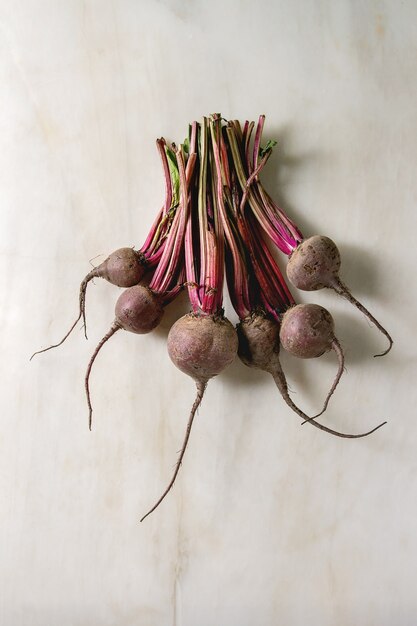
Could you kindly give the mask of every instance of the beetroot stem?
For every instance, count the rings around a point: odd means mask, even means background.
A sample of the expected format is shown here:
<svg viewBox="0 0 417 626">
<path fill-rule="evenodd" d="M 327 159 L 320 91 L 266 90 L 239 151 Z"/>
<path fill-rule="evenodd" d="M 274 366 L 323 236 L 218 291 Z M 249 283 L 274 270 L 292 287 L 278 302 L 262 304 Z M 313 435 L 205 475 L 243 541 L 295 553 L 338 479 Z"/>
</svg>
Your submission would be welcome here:
<svg viewBox="0 0 417 626">
<path fill-rule="evenodd" d="M 232 231 L 232 226 L 228 218 L 224 202 L 222 178 L 221 163 L 218 144 L 216 140 L 216 129 L 215 122 L 213 122 L 210 129 L 211 131 L 213 150 L 217 177 L 217 198 L 220 217 L 233 262 L 233 271 L 234 292 L 236 295 L 236 308 L 238 315 L 243 319 L 248 313 L 247 307 L 245 306 L 243 294 L 243 289 L 245 289 L 245 296 L 247 291 L 248 282 L 245 278 L 243 259 L 242 259 L 234 237 Z"/>
<path fill-rule="evenodd" d="M 250 174 L 253 170 L 249 152 L 250 152 L 250 141 L 254 126 L 254 122 L 245 121 L 245 127 L 243 135 L 245 150 L 245 156 L 247 169 Z"/>
<path fill-rule="evenodd" d="M 259 118 L 257 127 L 255 135 L 253 150 L 253 167 L 256 172 L 259 155 L 261 138 L 263 130 L 265 119 L 265 115 L 260 115 Z"/>
<path fill-rule="evenodd" d="M 207 142 L 207 118 L 203 117 L 203 122 L 200 127 L 200 166 L 198 192 L 198 219 L 200 238 L 200 272 L 199 283 L 203 286 L 203 296 L 200 298 L 203 304 L 206 297 L 206 278 L 208 274 L 208 268 L 210 259 L 208 258 L 209 252 L 207 248 L 207 233 L 208 229 L 207 218 L 207 163 L 208 159 Z"/>
<path fill-rule="evenodd" d="M 189 202 L 188 197 L 188 185 L 193 175 L 196 158 L 196 154 L 191 154 L 188 160 L 187 167 L 187 175 L 186 175 L 183 157 L 181 150 L 177 150 L 176 155 L 180 181 L 180 204 L 175 214 L 164 249 L 163 254 L 150 284 L 150 288 L 157 293 L 163 293 L 171 289 L 172 280 L 176 278 L 182 257 L 183 247 L 183 243 L 187 225 L 188 207 Z"/>
<path fill-rule="evenodd" d="M 170 210 L 172 202 L 172 185 L 170 172 L 166 154 L 166 140 L 162 138 L 157 140 L 157 145 L 158 151 L 160 155 L 163 167 L 164 173 L 166 191 L 166 195 L 164 209 L 165 215 Z"/>
<path fill-rule="evenodd" d="M 233 128 L 229 126 L 227 132 L 236 174 L 240 186 L 243 192 L 247 189 L 248 202 L 252 211 L 264 230 L 278 248 L 287 255 L 294 249 L 286 240 L 283 235 L 279 232 L 266 214 L 264 208 L 255 195 L 253 188 L 249 187 L 248 190 L 246 186 L 247 177 L 242 164 L 237 141 Z"/>
<path fill-rule="evenodd" d="M 188 420 L 185 437 L 183 443 L 178 460 L 175 467 L 174 473 L 169 484 L 161 496 L 151 509 L 139 520 L 143 522 L 145 518 L 149 516 L 161 503 L 170 491 L 174 484 L 180 468 L 186 449 L 190 435 L 192 426 L 196 412 L 201 403 L 208 382 L 203 382 L 196 382 L 197 390 L 197 394 Z"/>
<path fill-rule="evenodd" d="M 114 322 L 108 331 L 100 341 L 95 350 L 88 364 L 85 376 L 85 388 L 87 400 L 89 411 L 89 429 L 91 432 L 92 426 L 92 406 L 90 397 L 89 384 L 89 379 L 92 367 L 97 355 L 103 346 L 121 327 L 117 322 Z"/>
<path fill-rule="evenodd" d="M 249 177 L 246 183 L 246 187 L 242 196 L 240 207 L 240 212 L 242 213 L 247 200 L 249 189 L 252 184 L 263 168 L 266 164 L 269 158 L 272 153 L 272 150 L 268 150 L 261 160 L 261 161 L 257 167 Z"/>
</svg>

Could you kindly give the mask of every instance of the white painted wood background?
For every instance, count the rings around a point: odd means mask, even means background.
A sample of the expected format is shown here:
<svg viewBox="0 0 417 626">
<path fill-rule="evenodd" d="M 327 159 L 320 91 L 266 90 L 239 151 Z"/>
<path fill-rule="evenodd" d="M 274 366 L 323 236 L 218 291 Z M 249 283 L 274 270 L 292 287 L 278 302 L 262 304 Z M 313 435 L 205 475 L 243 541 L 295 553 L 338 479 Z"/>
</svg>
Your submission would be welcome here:
<svg viewBox="0 0 417 626">
<path fill-rule="evenodd" d="M 416 621 L 417 488 L 415 243 L 417 204 L 417 4 L 412 0 L 269 1 L 17 0 L 0 2 L 0 284 L 1 288 L 0 557 L 0 624 L 6 626 L 276 626 L 371 626 L 414 625 Z M 303 295 L 298 299 L 318 302 L 331 309 L 347 358 L 347 371 L 323 423 L 348 431 L 368 428 L 385 418 L 390 423 L 372 437 L 357 441 L 338 440 L 305 425 L 286 408 L 268 377 L 236 363 L 209 385 L 176 487 L 156 513 L 140 525 L 138 520 L 164 488 L 172 469 L 194 395 L 194 385 L 171 365 L 164 344 L 171 323 L 188 308 L 185 299 L 170 308 L 160 329 L 146 338 L 119 333 L 100 355 L 91 379 L 95 415 L 94 432 L 89 433 L 82 378 L 90 353 L 111 322 L 118 290 L 99 280 L 88 292 L 89 342 L 78 332 L 60 349 L 27 361 L 32 351 L 60 338 L 76 313 L 78 285 L 92 258 L 125 245 L 140 245 L 163 198 L 164 185 L 154 141 L 159 135 L 180 142 L 190 121 L 217 110 L 227 118 L 254 119 L 266 113 L 266 136 L 280 141 L 263 177 L 270 191 L 309 234 L 324 232 L 341 244 L 344 280 L 392 333 L 396 344 L 385 359 L 371 358 L 385 341 L 354 309 L 327 293 Z M 336 369 L 333 356 L 301 363 L 282 357 L 298 402 L 309 412 L 317 409 Z"/>
</svg>

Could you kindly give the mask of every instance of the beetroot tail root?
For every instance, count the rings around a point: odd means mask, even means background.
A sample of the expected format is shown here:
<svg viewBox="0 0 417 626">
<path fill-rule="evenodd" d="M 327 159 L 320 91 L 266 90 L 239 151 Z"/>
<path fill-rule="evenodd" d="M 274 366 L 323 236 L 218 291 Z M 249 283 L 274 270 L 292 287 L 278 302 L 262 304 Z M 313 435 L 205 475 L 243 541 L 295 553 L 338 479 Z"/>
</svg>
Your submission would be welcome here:
<svg viewBox="0 0 417 626">
<path fill-rule="evenodd" d="M 276 369 L 270 372 L 283 398 L 289 407 L 297 414 L 305 420 L 301 424 L 309 423 L 323 431 L 338 437 L 343 438 L 356 439 L 365 437 L 371 434 L 388 422 L 381 423 L 369 431 L 357 434 L 344 433 L 334 430 L 315 421 L 319 414 L 317 416 L 309 417 L 294 404 L 289 395 L 285 378 L 282 371 Z"/>
<path fill-rule="evenodd" d="M 72 332 L 81 318 L 83 319 L 83 325 L 85 337 L 87 339 L 86 323 L 85 314 L 85 296 L 88 283 L 90 281 L 94 278 L 99 276 L 98 272 L 98 268 L 93 268 L 86 276 L 81 283 L 80 287 L 79 300 L 79 314 L 77 318 L 74 322 L 69 330 L 63 338 L 57 343 L 49 346 L 41 350 L 34 352 L 30 358 L 30 361 L 36 355 L 45 352 L 62 345 Z"/>
<path fill-rule="evenodd" d="M 202 401 L 207 384 L 207 382 L 198 381 L 200 382 L 196 382 L 197 390 L 197 394 L 191 410 L 187 425 L 185 437 L 183 443 L 175 468 L 172 478 L 167 487 L 159 499 L 152 507 L 139 521 L 142 522 L 161 504 L 173 486 L 178 475 L 187 446 L 191 431 L 191 430 L 196 413 Z"/>
<path fill-rule="evenodd" d="M 334 392 L 337 386 L 344 371 L 344 353 L 340 344 L 336 337 L 334 337 L 331 346 L 332 350 L 336 353 L 338 360 L 338 371 L 330 389 L 326 397 L 321 411 L 317 414 L 304 421 L 302 425 L 321 416 L 326 410 L 329 403 L 330 399 Z"/>
<path fill-rule="evenodd" d="M 388 340 L 389 344 L 387 349 L 380 353 L 375 354 L 374 357 L 385 356 L 391 349 L 393 345 L 393 340 L 391 336 L 388 332 L 368 310 L 364 305 L 355 298 L 345 284 L 340 280 L 340 279 L 334 282 L 336 283 L 330 285 L 330 288 L 334 290 L 338 294 L 345 298 L 367 317 L 380 331 L 381 333 L 385 335 Z"/>
<path fill-rule="evenodd" d="M 93 353 L 88 364 L 85 376 L 85 389 L 87 401 L 89 412 L 89 430 L 92 431 L 92 417 L 93 411 L 91 401 L 90 391 L 89 386 L 89 380 L 92 367 L 95 360 L 99 352 L 103 346 L 121 327 L 117 322 L 114 322 L 108 331 L 100 341 Z"/>
</svg>

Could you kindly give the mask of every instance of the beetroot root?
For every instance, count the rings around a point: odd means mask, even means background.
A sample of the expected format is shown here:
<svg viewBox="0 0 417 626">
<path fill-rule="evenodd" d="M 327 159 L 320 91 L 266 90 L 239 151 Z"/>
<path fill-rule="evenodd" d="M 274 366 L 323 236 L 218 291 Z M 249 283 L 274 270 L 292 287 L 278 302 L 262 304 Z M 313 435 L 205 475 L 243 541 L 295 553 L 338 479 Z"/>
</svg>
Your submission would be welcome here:
<svg viewBox="0 0 417 626">
<path fill-rule="evenodd" d="M 141 518 L 141 522 L 153 512 L 161 503 L 174 485 L 184 456 L 196 412 L 202 401 L 208 381 L 232 363 L 237 353 L 238 341 L 236 332 L 232 324 L 225 318 L 220 316 L 198 315 L 190 313 L 180 318 L 172 327 L 169 333 L 167 343 L 169 355 L 174 364 L 183 372 L 190 376 L 196 382 L 197 394 L 188 421 L 184 441 L 171 480 L 162 495 L 149 511 Z"/>
<path fill-rule="evenodd" d="M 85 387 L 87 400 L 89 411 L 89 428 L 91 431 L 92 425 L 92 407 L 89 386 L 89 380 L 92 367 L 95 360 L 99 352 L 103 346 L 118 330 L 123 329 L 136 334 L 145 334 L 151 332 L 161 321 L 164 311 L 159 298 L 148 287 L 141 285 L 134 285 L 122 293 L 117 300 L 115 308 L 115 319 L 109 330 L 100 341 L 93 353 L 88 365 L 85 377 Z"/>
<path fill-rule="evenodd" d="M 350 292 L 348 288 L 339 277 L 341 262 L 340 253 L 335 243 L 328 237 L 316 235 L 305 240 L 297 246 L 290 256 L 287 266 L 287 275 L 292 284 L 299 289 L 309 291 L 319 290 L 326 287 L 332 289 L 337 293 L 345 298 L 365 315 L 388 339 L 389 345 L 385 351 L 374 356 L 383 356 L 389 352 L 393 344 L 393 340 L 388 332 L 375 318 Z"/>
</svg>

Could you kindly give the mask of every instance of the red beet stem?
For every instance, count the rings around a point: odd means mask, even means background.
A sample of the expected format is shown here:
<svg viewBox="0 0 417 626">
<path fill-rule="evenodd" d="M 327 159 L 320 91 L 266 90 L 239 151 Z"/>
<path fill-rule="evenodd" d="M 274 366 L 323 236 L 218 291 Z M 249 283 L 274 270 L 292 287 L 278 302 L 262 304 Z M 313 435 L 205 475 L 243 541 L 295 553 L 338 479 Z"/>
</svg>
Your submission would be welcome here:
<svg viewBox="0 0 417 626">
<path fill-rule="evenodd" d="M 278 248 L 282 250 L 285 254 L 289 254 L 296 245 L 295 241 L 282 225 L 276 222 L 272 222 L 263 205 L 252 187 L 247 188 L 246 184 L 248 177 L 244 169 L 240 154 L 239 144 L 233 128 L 234 127 L 228 126 L 227 131 L 232 158 L 235 170 L 239 184 L 243 192 L 247 189 L 248 202 L 252 211 L 264 230 Z"/>
<path fill-rule="evenodd" d="M 247 180 L 246 184 L 246 188 L 242 196 L 240 207 L 240 212 L 243 213 L 246 203 L 250 187 L 263 168 L 266 164 L 273 150 L 268 150 L 257 167 L 252 173 Z"/>
<path fill-rule="evenodd" d="M 197 390 L 197 394 L 191 410 L 187 425 L 184 441 L 177 461 L 173 475 L 167 487 L 159 499 L 153 506 L 139 521 L 142 522 L 158 507 L 170 491 L 174 484 L 180 468 L 187 446 L 196 412 L 201 403 L 208 382 L 203 382 L 196 382 Z"/>
<path fill-rule="evenodd" d="M 259 155 L 261 139 L 265 120 L 265 115 L 260 115 L 259 118 L 255 135 L 253 150 L 253 168 L 256 172 Z"/>
<path fill-rule="evenodd" d="M 180 182 L 180 205 L 175 215 L 161 259 L 155 272 L 152 280 L 149 286 L 155 293 L 163 294 L 173 289 L 177 285 L 183 257 L 183 244 L 187 223 L 189 207 L 188 187 L 185 170 L 184 157 L 180 148 L 176 153 Z M 196 157 L 193 153 L 189 158 L 188 167 L 190 178 L 194 170 L 195 160 Z"/>
<path fill-rule="evenodd" d="M 243 137 L 243 141 L 245 148 L 245 159 L 248 173 L 251 174 L 253 171 L 253 164 L 251 160 L 250 153 L 250 147 L 251 137 L 253 130 L 254 126 L 254 122 L 246 121 L 244 126 Z"/>
<path fill-rule="evenodd" d="M 245 262 L 236 243 L 236 235 L 232 233 L 233 225 L 228 217 L 224 201 L 224 194 L 222 168 L 222 161 L 219 148 L 219 143 L 221 136 L 221 120 L 214 120 L 210 125 L 211 134 L 215 165 L 216 170 L 217 190 L 217 203 L 228 247 L 232 258 L 233 274 L 233 278 L 234 288 L 230 291 L 237 296 L 234 299 L 235 309 L 241 319 L 249 315 L 249 311 L 245 303 L 249 301 L 247 273 L 245 269 Z"/>
<path fill-rule="evenodd" d="M 186 230 L 185 243 L 185 258 L 187 287 L 194 314 L 216 315 L 222 306 L 224 246 L 223 240 L 224 236 L 221 219 L 219 218 L 220 206 L 220 199 L 216 190 L 216 177 L 209 167 L 214 165 L 209 162 L 209 152 L 210 138 L 208 132 L 208 120 L 204 117 L 199 129 L 199 168 L 196 216 L 190 211 Z"/>
</svg>

